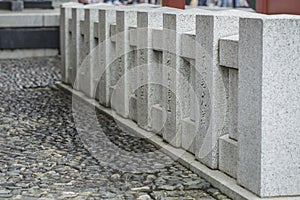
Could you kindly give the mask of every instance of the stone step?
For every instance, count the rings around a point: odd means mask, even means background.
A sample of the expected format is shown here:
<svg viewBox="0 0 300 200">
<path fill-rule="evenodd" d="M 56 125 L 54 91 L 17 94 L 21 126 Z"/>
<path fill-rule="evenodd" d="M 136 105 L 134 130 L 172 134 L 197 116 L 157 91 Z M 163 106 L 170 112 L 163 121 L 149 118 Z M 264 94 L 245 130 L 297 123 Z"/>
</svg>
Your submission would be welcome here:
<svg viewBox="0 0 300 200">
<path fill-rule="evenodd" d="M 38 56 L 50 56 L 57 55 L 60 44 L 59 43 L 59 37 L 60 15 L 58 10 L 27 10 L 21 12 L 15 13 L 17 12 L 4 11 L 0 13 L 0 39 L 1 59 L 6 58 L 10 58 Z M 41 50 L 42 53 L 38 53 L 37 49 Z"/>
<path fill-rule="evenodd" d="M 33 9 L 31 8 L 38 9 L 53 9 L 52 2 L 51 0 L 25 0 L 21 1 L 21 0 L 16 1 L 6 0 L 4 1 L 0 1 L 0 9 L 6 10 L 19 11 L 23 10 L 24 9 Z"/>
</svg>

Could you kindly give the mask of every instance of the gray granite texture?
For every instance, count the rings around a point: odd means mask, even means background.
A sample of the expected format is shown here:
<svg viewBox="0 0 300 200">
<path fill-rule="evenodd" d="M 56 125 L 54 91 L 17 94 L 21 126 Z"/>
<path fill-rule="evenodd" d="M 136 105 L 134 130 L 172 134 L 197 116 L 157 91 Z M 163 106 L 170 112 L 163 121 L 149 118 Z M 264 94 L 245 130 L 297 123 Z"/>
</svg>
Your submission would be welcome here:
<svg viewBox="0 0 300 200">
<path fill-rule="evenodd" d="M 239 157 L 237 179 L 238 177 L 238 183 L 262 197 L 295 195 L 294 196 L 300 195 L 300 175 L 299 160 L 300 148 L 299 146 L 300 136 L 299 132 L 300 128 L 300 109 L 299 105 L 300 95 L 300 56 L 300 16 L 278 15 L 253 18 L 244 18 L 240 20 L 239 47 L 239 90 L 238 105 L 239 111 L 238 124 L 239 140 L 238 145 Z"/>
<path fill-rule="evenodd" d="M 196 91 L 198 102 L 196 104 L 200 105 L 200 112 L 196 113 L 196 124 L 199 123 L 199 127 L 196 131 L 195 154 L 197 159 L 209 167 L 214 169 L 218 167 L 218 138 L 228 132 L 228 81 L 228 70 L 219 66 L 219 40 L 224 37 L 237 34 L 239 30 L 239 17 L 230 15 L 228 13 L 217 12 L 209 15 L 198 15 L 196 21 L 196 70 L 199 74 L 197 72 L 195 79 Z"/>
<path fill-rule="evenodd" d="M 224 66 L 232 68 L 238 68 L 238 45 L 239 37 L 238 35 L 235 35 L 226 37 L 220 39 L 219 44 L 220 45 L 219 60 L 221 66 Z"/>
</svg>

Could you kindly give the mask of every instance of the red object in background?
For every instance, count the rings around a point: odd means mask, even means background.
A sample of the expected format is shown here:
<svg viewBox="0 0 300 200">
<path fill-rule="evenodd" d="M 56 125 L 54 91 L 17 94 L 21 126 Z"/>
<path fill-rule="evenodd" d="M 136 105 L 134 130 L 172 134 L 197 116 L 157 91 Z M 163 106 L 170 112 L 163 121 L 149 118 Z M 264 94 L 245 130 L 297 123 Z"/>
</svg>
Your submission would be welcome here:
<svg viewBox="0 0 300 200">
<path fill-rule="evenodd" d="M 258 13 L 269 14 L 293 14 L 300 15 L 300 0 L 256 0 L 256 10 Z"/>
<path fill-rule="evenodd" d="M 185 0 L 163 0 L 162 5 L 163 6 L 172 7 L 174 8 L 185 9 Z"/>
</svg>

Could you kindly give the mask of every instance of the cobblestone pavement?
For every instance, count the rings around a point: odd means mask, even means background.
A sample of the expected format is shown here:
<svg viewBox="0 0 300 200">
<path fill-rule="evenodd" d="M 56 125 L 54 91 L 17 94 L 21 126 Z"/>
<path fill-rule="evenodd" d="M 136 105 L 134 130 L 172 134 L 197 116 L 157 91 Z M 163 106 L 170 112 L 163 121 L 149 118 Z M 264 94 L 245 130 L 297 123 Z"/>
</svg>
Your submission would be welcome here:
<svg viewBox="0 0 300 200">
<path fill-rule="evenodd" d="M 54 83 L 60 79 L 58 57 L 44 58 L 0 61 L 0 199 L 108 199 L 138 199 L 142 200 L 153 199 L 167 200 L 172 199 L 228 199 L 206 181 L 160 152 L 153 146 L 141 138 L 137 138 L 130 134 L 119 129 L 112 119 L 98 112 L 97 119 L 103 134 L 98 133 L 97 127 L 92 127 L 96 130 L 84 129 L 84 125 L 88 124 L 89 112 L 76 129 L 73 116 L 71 96 L 64 94 L 55 87 Z M 122 150 L 122 155 L 118 154 L 108 146 L 105 138 Z M 148 160 L 143 157 L 133 158 L 131 152 L 140 153 L 147 152 Z M 93 144 L 98 144 L 86 149 L 84 144 L 89 144 L 89 139 L 93 139 Z M 150 160 L 149 155 L 160 162 L 144 164 Z M 90 110 L 84 105 L 79 105 L 80 110 Z M 130 169 L 125 166 L 136 166 Z"/>
</svg>

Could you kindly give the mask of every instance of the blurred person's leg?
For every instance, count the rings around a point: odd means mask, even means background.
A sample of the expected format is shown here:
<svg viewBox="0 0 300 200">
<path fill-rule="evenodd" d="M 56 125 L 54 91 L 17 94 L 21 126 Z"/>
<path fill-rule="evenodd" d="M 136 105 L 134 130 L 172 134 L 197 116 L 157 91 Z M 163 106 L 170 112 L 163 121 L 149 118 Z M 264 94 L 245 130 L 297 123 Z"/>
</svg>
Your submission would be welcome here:
<svg viewBox="0 0 300 200">
<path fill-rule="evenodd" d="M 124 3 L 124 0 L 114 0 L 113 3 L 113 4 L 118 5 L 120 5 Z"/>
<path fill-rule="evenodd" d="M 242 1 L 242 6 L 245 7 L 249 7 L 249 5 L 247 1 L 245 0 Z"/>
<path fill-rule="evenodd" d="M 198 6 L 207 6 L 207 0 L 199 0 L 198 2 Z"/>
<path fill-rule="evenodd" d="M 224 0 L 219 0 L 218 5 L 219 7 L 223 7 L 224 5 Z"/>
<path fill-rule="evenodd" d="M 208 6 L 213 6 L 217 5 L 217 0 L 207 0 L 208 2 L 207 1 Z"/>
<path fill-rule="evenodd" d="M 236 7 L 240 7 L 240 0 L 235 0 L 236 6 Z"/>
<path fill-rule="evenodd" d="M 198 0 L 191 0 L 189 5 L 195 7 L 199 6 L 198 5 Z"/>
<path fill-rule="evenodd" d="M 226 7 L 230 7 L 230 1 L 229 0 L 225 0 L 225 5 Z"/>
</svg>

